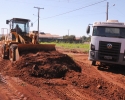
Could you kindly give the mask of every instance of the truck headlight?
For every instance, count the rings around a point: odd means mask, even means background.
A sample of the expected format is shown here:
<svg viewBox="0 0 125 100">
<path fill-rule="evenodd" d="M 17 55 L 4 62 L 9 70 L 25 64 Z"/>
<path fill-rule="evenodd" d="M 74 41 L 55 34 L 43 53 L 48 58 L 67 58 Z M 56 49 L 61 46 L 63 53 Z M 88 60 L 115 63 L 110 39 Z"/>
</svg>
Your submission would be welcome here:
<svg viewBox="0 0 125 100">
<path fill-rule="evenodd" d="M 95 45 L 91 44 L 91 50 L 95 50 Z"/>
<path fill-rule="evenodd" d="M 95 56 L 95 52 L 93 51 L 90 52 L 91 56 Z"/>
</svg>

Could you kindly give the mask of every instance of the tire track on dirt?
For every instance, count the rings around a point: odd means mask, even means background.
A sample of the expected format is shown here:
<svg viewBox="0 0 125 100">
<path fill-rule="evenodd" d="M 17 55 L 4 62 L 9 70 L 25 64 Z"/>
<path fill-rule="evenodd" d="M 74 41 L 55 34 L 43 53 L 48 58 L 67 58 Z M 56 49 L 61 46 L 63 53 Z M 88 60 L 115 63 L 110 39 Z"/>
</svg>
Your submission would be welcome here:
<svg viewBox="0 0 125 100">
<path fill-rule="evenodd" d="M 69 86 L 65 88 L 55 87 L 54 88 L 54 92 L 59 95 L 62 96 L 62 99 L 64 95 L 65 96 L 65 100 L 89 100 L 91 98 L 91 100 L 96 100 L 92 98 L 87 94 L 88 93 L 84 93 L 84 95 L 70 85 Z M 72 89 L 71 90 L 71 88 L 72 88 Z M 61 98 L 60 97 L 60 99 L 61 99 Z"/>
<path fill-rule="evenodd" d="M 124 84 L 117 81 L 113 79 L 115 78 L 110 78 L 112 77 L 111 73 L 107 72 L 107 73 L 101 71 L 97 69 L 97 67 L 93 66 L 89 63 L 89 66 L 94 67 L 92 68 L 102 76 L 100 77 L 102 77 L 108 81 L 109 82 L 120 87 L 121 89 L 122 87 L 125 91 L 125 86 L 123 85 Z M 100 65 L 98 61 L 97 64 L 98 67 L 99 65 Z M 79 61 L 77 62 L 81 62 L 83 61 Z M 113 74 L 113 76 L 114 76 L 114 75 Z M 107 76 L 108 76 L 108 77 L 107 78 Z"/>
<path fill-rule="evenodd" d="M 27 100 L 29 99 L 25 96 L 24 95 L 24 94 L 20 92 L 16 89 L 9 83 L 7 81 L 2 75 L 1 73 L 0 76 L 0 82 L 1 80 L 0 88 L 3 93 L 5 93 L 8 99 L 9 100 Z"/>
<path fill-rule="evenodd" d="M 112 78 L 110 78 L 109 76 L 111 76 L 110 73 L 107 73 L 107 75 L 105 73 L 98 70 L 97 67 L 93 66 L 89 64 L 91 67 L 93 67 L 93 69 L 101 75 L 101 77 L 102 77 L 107 80 L 107 81 L 113 84 L 119 86 L 120 88 L 123 88 L 125 90 L 125 86 L 122 84 L 112 79 Z M 75 59 L 76 61 L 83 63 L 82 61 L 79 61 L 77 59 Z M 88 66 L 88 65 L 87 65 Z M 107 77 L 108 76 L 108 77 Z"/>
<path fill-rule="evenodd" d="M 116 81 L 109 77 L 109 74 L 111 77 L 110 73 L 107 75 L 104 73 L 96 69 L 98 68 L 94 67 L 95 70 L 105 79 L 111 83 L 120 87 L 121 89 L 122 87 L 125 91 L 125 86 L 122 84 Z M 108 77 L 107 78 L 107 76 L 108 76 Z"/>
</svg>

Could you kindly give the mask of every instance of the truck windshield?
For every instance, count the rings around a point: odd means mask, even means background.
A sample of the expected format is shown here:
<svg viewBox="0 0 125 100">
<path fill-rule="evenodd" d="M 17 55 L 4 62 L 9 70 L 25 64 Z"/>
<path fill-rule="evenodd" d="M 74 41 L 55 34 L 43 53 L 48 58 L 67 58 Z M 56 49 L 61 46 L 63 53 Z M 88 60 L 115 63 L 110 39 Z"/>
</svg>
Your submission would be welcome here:
<svg viewBox="0 0 125 100">
<path fill-rule="evenodd" d="M 93 34 L 91 35 L 96 36 L 109 37 L 116 37 L 125 38 L 125 28 L 113 27 L 104 27 L 100 26 L 97 26 L 93 27 Z"/>
</svg>

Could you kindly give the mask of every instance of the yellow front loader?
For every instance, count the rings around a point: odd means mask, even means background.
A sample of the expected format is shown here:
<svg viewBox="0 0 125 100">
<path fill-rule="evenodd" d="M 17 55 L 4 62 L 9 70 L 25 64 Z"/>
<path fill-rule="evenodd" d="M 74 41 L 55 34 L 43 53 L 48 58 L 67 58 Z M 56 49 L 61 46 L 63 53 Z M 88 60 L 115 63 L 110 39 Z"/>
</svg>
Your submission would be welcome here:
<svg viewBox="0 0 125 100">
<path fill-rule="evenodd" d="M 4 38 L 1 43 L 2 43 L 1 48 L 2 58 L 5 59 L 10 59 L 12 61 L 17 61 L 19 59 L 21 51 L 22 52 L 28 51 L 30 52 L 35 51 L 39 51 L 43 50 L 46 51 L 55 50 L 55 44 L 39 44 L 38 39 L 38 33 L 39 35 L 38 31 L 33 31 L 32 34 L 29 34 L 29 24 L 30 20 L 28 19 L 16 18 L 14 18 L 10 20 L 6 20 L 6 24 L 9 24 L 10 28 L 10 32 L 8 34 L 4 35 Z"/>
</svg>

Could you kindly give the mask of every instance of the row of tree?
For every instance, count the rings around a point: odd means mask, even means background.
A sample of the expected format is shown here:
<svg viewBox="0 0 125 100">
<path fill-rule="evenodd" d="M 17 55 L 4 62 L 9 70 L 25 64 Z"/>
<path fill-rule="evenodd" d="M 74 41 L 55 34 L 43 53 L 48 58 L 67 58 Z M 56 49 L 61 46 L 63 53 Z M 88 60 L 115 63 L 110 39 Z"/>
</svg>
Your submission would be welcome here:
<svg viewBox="0 0 125 100">
<path fill-rule="evenodd" d="M 85 36 L 79 37 L 81 38 L 76 38 L 76 36 L 74 35 L 67 35 L 63 36 L 63 39 L 46 39 L 48 38 L 39 40 L 42 41 L 46 42 L 45 41 L 47 42 L 48 41 L 53 41 L 64 42 L 73 43 L 74 42 L 79 43 L 90 42 L 91 38 L 91 36 L 87 37 Z M 4 40 L 5 37 L 3 36 L 5 35 L 1 36 L 0 40 Z"/>
<path fill-rule="evenodd" d="M 81 40 L 83 42 L 90 42 L 91 40 L 91 36 L 88 37 L 84 36 L 83 36 L 78 39 L 76 39 L 76 36 L 74 35 L 66 35 L 62 37 L 64 38 L 62 39 L 74 41 L 76 40 Z"/>
</svg>

